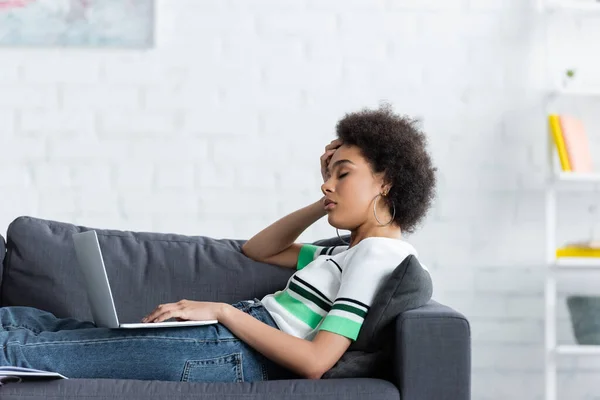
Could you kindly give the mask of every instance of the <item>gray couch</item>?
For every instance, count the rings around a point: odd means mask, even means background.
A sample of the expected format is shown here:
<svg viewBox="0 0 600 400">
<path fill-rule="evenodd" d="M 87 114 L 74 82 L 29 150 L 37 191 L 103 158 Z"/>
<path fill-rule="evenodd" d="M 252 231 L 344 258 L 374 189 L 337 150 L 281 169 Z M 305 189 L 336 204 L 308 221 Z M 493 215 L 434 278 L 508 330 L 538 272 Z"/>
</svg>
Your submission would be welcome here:
<svg viewBox="0 0 600 400">
<path fill-rule="evenodd" d="M 432 300 L 425 306 L 402 313 L 393 322 L 392 364 L 389 368 L 389 379 L 361 378 L 308 380 L 304 379 L 278 380 L 253 383 L 200 383 L 99 379 L 75 379 L 39 382 L 11 383 L 0 388 L 0 396 L 3 400 L 24 399 L 172 399 L 348 399 L 465 400 L 470 398 L 470 332 L 468 322 L 462 314 Z M 120 321 L 135 322 L 158 304 L 188 299 L 234 303 L 241 300 L 259 298 L 282 288 L 294 271 L 250 260 L 239 250 L 245 240 L 217 239 L 204 236 L 186 236 L 174 234 L 140 233 L 97 229 Z M 77 266 L 71 236 L 75 232 L 91 229 L 70 224 L 20 216 L 8 227 L 6 252 L 4 240 L 0 235 L 0 276 L 0 306 L 31 306 L 50 311 L 59 317 L 74 317 L 90 321 L 91 314 Z M 317 244 L 337 242 L 337 237 L 313 242 Z"/>
</svg>

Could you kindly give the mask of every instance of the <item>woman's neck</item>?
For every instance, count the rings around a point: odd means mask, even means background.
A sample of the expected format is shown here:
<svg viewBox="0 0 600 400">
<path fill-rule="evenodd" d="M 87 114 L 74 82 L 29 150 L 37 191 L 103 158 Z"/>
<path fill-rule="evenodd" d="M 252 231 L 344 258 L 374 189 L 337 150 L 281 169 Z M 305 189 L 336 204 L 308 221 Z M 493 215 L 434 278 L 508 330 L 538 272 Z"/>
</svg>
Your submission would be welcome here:
<svg viewBox="0 0 600 400">
<path fill-rule="evenodd" d="M 349 247 L 352 247 L 357 244 L 364 239 L 368 237 L 381 237 L 400 240 L 402 237 L 402 233 L 401 228 L 393 224 L 385 227 L 376 226 L 369 229 L 360 227 L 355 230 L 351 231 L 351 234 Z"/>
</svg>

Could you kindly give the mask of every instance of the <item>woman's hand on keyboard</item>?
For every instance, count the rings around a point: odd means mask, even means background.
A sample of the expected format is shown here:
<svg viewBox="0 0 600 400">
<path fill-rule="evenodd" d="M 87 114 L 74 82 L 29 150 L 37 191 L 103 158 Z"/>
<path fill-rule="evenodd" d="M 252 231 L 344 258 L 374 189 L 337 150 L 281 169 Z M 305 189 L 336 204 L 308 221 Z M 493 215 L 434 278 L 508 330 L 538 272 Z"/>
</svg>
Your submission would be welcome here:
<svg viewBox="0 0 600 400">
<path fill-rule="evenodd" d="M 227 304 L 223 303 L 207 302 L 184 300 L 174 303 L 161 304 L 147 316 L 143 318 L 141 322 L 146 323 L 162 322 L 169 319 L 174 318 L 179 321 L 190 320 L 194 321 L 211 320 L 219 320 L 223 307 Z"/>
</svg>

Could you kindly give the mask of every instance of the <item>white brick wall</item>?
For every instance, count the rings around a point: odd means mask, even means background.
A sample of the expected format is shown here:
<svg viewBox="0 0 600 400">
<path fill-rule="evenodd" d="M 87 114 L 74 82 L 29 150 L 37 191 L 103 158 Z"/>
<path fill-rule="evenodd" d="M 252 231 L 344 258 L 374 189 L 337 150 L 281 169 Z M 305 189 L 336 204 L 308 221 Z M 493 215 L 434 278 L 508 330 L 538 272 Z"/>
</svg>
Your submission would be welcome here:
<svg viewBox="0 0 600 400">
<path fill-rule="evenodd" d="M 545 168 L 543 85 L 568 66 L 579 65 L 582 79 L 600 84 L 595 49 L 600 38 L 600 18 L 555 15 L 547 24 L 552 30 L 546 39 L 541 16 L 533 9 L 534 1 L 518 0 L 202 0 L 158 0 L 156 47 L 149 51 L 84 49 L 1 49 L 0 56 L 0 224 L 2 231 L 18 215 L 30 215 L 99 227 L 247 238 L 276 219 L 320 197 L 318 156 L 333 137 L 335 123 L 345 113 L 389 99 L 397 110 L 422 119 L 440 175 L 437 203 L 420 230 L 410 238 L 435 277 L 435 297 L 468 315 L 473 329 L 473 399 L 542 399 L 543 389 L 543 266 L 544 224 L 543 175 Z M 559 242 L 600 234 L 598 188 L 565 194 L 559 200 Z M 599 397 L 597 377 L 600 359 L 565 358 L 560 368 L 559 394 L 571 400 Z M 573 343 L 564 297 L 575 290 L 596 294 L 598 275 L 566 276 L 559 303 L 559 341 Z M 561 102 L 557 108 L 584 114 L 600 168 L 600 120 L 594 117 L 598 100 Z M 302 241 L 336 235 L 323 218 L 300 237 Z M 546 55 L 545 42 L 554 43 Z"/>
</svg>

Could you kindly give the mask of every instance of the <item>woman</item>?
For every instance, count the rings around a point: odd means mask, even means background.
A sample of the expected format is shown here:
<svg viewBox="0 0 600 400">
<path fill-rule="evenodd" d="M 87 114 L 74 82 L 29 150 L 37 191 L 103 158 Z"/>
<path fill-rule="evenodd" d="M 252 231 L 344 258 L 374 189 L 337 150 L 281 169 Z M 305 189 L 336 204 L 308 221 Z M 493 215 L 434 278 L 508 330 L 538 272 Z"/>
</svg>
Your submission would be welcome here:
<svg viewBox="0 0 600 400">
<path fill-rule="evenodd" d="M 319 378 L 336 363 L 356 338 L 376 292 L 388 275 L 410 254 L 417 255 L 415 249 L 402 238 L 402 232 L 412 232 L 431 206 L 436 181 L 435 172 L 426 149 L 426 139 L 411 120 L 395 115 L 387 105 L 377 110 L 365 110 L 347 115 L 337 123 L 337 139 L 327 145 L 321 159 L 321 172 L 324 180 L 321 199 L 280 219 L 247 241 L 242 248 L 244 254 L 255 260 L 298 270 L 282 290 L 259 299 L 230 304 L 184 300 L 159 306 L 144 318 L 142 322 L 158 322 L 173 318 L 181 320 L 217 319 L 219 324 L 196 327 L 126 330 L 114 330 L 97 327 L 91 322 L 55 318 L 52 314 L 28 307 L 7 307 L 0 310 L 0 341 L 4 348 L 0 355 L 0 365 L 12 365 L 56 371 L 70 377 L 204 381 L 254 381 L 292 377 Z M 350 230 L 350 240 L 345 245 L 326 247 L 293 243 L 304 230 L 325 215 L 334 228 Z"/>
</svg>

